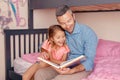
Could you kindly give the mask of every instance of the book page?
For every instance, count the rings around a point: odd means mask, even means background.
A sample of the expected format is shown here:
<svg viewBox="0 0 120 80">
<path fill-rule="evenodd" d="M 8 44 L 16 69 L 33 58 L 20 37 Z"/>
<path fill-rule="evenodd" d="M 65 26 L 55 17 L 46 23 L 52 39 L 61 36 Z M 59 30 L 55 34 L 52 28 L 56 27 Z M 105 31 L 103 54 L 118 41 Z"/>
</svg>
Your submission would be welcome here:
<svg viewBox="0 0 120 80">
<path fill-rule="evenodd" d="M 85 56 L 83 55 L 80 56 L 70 60 L 68 60 L 64 62 L 59 65 L 48 60 L 44 59 L 40 57 L 38 57 L 38 59 L 56 68 L 61 68 L 69 66 L 81 60 L 81 59 L 85 59 Z"/>
<path fill-rule="evenodd" d="M 86 58 L 84 57 L 86 56 L 82 55 L 80 56 L 70 60 L 68 60 L 60 64 L 60 66 L 61 68 L 66 67 L 73 64 L 78 62 L 79 61 Z"/>
<path fill-rule="evenodd" d="M 57 68 L 61 67 L 59 65 L 48 60 L 44 59 L 40 57 L 38 57 L 38 59 L 52 66 L 56 68 Z"/>
</svg>

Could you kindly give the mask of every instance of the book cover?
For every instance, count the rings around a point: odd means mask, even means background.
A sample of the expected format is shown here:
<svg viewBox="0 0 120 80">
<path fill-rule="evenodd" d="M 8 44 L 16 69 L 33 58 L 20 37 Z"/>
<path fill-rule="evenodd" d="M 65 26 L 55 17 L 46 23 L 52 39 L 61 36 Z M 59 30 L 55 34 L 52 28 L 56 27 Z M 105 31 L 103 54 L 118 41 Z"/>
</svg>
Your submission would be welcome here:
<svg viewBox="0 0 120 80">
<path fill-rule="evenodd" d="M 38 57 L 38 59 L 56 68 L 61 68 L 69 66 L 75 63 L 76 62 L 80 61 L 81 60 L 85 59 L 85 56 L 83 55 L 80 56 L 70 60 L 65 61 L 59 65 L 48 60 L 44 59 L 40 57 Z"/>
</svg>

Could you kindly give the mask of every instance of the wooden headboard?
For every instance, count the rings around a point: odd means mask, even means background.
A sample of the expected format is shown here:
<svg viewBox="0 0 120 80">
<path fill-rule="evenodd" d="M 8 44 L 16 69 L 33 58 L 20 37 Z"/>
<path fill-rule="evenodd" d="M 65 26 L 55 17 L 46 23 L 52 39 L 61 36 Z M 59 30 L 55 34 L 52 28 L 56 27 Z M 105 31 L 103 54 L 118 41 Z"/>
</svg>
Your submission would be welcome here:
<svg viewBox="0 0 120 80">
<path fill-rule="evenodd" d="M 47 37 L 48 30 L 46 29 L 23 29 L 19 30 L 15 29 L 17 30 L 4 30 L 5 36 L 5 64 L 6 76 L 6 80 L 22 80 L 22 79 L 21 75 L 18 74 L 14 72 L 13 65 L 13 60 L 16 58 L 21 57 L 22 54 L 30 53 L 39 52 L 39 44 L 41 44 Z"/>
</svg>

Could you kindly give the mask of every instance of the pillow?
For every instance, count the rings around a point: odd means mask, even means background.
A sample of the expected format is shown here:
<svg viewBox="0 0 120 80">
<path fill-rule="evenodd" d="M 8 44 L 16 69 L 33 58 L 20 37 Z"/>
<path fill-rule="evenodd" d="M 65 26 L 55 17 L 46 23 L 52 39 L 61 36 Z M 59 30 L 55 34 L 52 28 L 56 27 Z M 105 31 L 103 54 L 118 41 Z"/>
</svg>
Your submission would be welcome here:
<svg viewBox="0 0 120 80">
<path fill-rule="evenodd" d="M 120 58 L 120 42 L 113 41 L 100 39 L 99 40 L 97 48 L 96 57 L 105 57 L 109 56 L 110 58 L 110 56 L 115 57 L 113 56 L 118 57 L 119 56 Z"/>
<path fill-rule="evenodd" d="M 19 74 L 21 75 L 33 64 L 26 61 L 21 58 L 16 58 L 14 61 L 14 71 Z"/>
</svg>

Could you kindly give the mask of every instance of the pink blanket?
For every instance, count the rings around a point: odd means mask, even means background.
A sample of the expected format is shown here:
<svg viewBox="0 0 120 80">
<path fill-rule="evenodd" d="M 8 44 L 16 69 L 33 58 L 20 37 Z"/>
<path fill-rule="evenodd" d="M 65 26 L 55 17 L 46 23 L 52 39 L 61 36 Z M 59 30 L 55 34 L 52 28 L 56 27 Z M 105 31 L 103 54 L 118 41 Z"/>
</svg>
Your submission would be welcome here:
<svg viewBox="0 0 120 80">
<path fill-rule="evenodd" d="M 96 58 L 95 61 L 95 65 L 94 70 L 91 74 L 91 75 L 88 76 L 88 78 L 82 80 L 120 80 L 120 57 L 98 57 L 100 58 Z"/>
<path fill-rule="evenodd" d="M 21 59 L 22 57 L 22 59 L 31 63 L 35 63 L 36 61 L 40 61 L 36 58 L 39 57 L 40 53 L 32 53 L 30 54 L 26 54 L 22 55 Z"/>
</svg>

